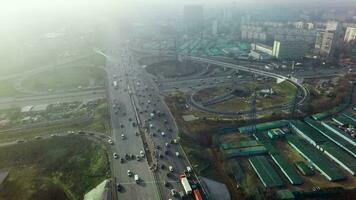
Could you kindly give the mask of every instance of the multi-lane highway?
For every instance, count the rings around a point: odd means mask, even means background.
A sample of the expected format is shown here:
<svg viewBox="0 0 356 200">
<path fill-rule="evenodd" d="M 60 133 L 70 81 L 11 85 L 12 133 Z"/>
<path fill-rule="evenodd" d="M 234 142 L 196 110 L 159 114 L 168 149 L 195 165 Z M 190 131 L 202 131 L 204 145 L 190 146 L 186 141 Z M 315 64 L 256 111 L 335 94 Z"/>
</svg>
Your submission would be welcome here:
<svg viewBox="0 0 356 200">
<path fill-rule="evenodd" d="M 106 69 L 108 76 L 108 91 L 112 129 L 113 147 L 113 151 L 117 154 L 117 158 L 113 160 L 113 175 L 117 184 L 121 184 L 117 193 L 118 199 L 169 199 L 174 198 L 172 191 L 179 192 L 184 191 L 179 181 L 179 176 L 189 165 L 188 160 L 179 144 L 173 144 L 172 141 L 178 137 L 178 129 L 172 116 L 160 96 L 157 86 L 150 76 L 146 72 L 133 58 L 127 49 L 125 43 L 111 43 L 104 52 L 108 59 Z M 134 175 L 138 175 L 140 179 L 138 183 L 134 180 Z M 112 34 L 113 41 L 119 34 Z M 132 176 L 128 176 L 128 170 L 132 171 Z M 144 155 L 140 151 L 144 151 Z M 139 162 L 137 157 L 140 157 Z"/>
</svg>

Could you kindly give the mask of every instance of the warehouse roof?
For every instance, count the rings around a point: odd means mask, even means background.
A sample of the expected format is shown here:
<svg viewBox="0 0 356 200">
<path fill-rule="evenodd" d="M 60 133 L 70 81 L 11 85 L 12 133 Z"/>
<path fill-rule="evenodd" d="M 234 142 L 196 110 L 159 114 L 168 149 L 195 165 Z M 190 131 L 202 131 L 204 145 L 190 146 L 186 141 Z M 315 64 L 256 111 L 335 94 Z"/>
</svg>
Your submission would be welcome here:
<svg viewBox="0 0 356 200">
<path fill-rule="evenodd" d="M 279 176 L 270 164 L 265 156 L 256 156 L 249 158 L 249 161 L 256 173 L 265 187 L 278 187 L 283 185 L 283 183 L 280 177 Z"/>
<path fill-rule="evenodd" d="M 310 162 L 311 162 L 314 167 L 323 175 L 330 181 L 335 181 L 345 179 L 346 177 L 338 167 L 324 156 L 321 152 L 315 149 L 315 148 L 304 141 L 294 136 L 288 136 L 287 139 L 288 139 L 288 143 L 294 148 L 306 159 Z"/>
<path fill-rule="evenodd" d="M 285 160 L 281 155 L 277 154 L 271 154 L 271 156 L 275 163 L 276 163 L 283 173 L 287 178 L 291 184 L 295 185 L 299 185 L 303 182 L 299 174 L 295 171 L 294 167 Z"/>
<path fill-rule="evenodd" d="M 305 121 L 307 123 L 311 126 L 317 130 L 326 137 L 340 147 L 354 156 L 356 156 L 356 147 L 349 141 L 345 139 L 347 137 L 342 137 L 334 132 L 328 129 L 324 126 L 320 124 L 320 123 L 309 118 L 306 118 Z M 352 139 L 351 137 L 350 139 Z"/>
<path fill-rule="evenodd" d="M 327 141 L 327 138 L 321 134 L 319 132 L 308 125 L 300 121 L 291 121 L 291 125 L 292 125 L 294 131 L 306 138 L 311 140 L 317 144 L 321 144 L 326 141 Z"/>
</svg>

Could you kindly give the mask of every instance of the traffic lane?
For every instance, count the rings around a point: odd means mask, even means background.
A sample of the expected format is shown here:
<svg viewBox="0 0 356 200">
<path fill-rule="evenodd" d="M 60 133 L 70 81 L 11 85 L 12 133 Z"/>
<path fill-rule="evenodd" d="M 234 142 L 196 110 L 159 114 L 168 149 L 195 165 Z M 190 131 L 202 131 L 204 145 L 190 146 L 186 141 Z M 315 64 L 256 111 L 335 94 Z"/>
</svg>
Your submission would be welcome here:
<svg viewBox="0 0 356 200">
<path fill-rule="evenodd" d="M 119 193 L 120 197 L 132 199 L 156 199 L 157 197 L 155 196 L 151 198 L 150 196 L 155 193 L 154 188 L 155 186 L 152 179 L 149 175 L 147 164 L 138 165 L 135 160 L 130 162 L 128 161 L 124 165 L 118 164 L 116 161 L 116 165 L 115 169 L 116 173 L 120 178 L 119 182 L 125 183 L 128 187 L 124 187 L 127 192 L 127 195 L 122 195 L 125 193 Z M 139 146 L 139 139 L 135 138 L 129 134 L 136 130 L 134 130 L 129 126 L 129 122 L 128 117 L 124 116 L 120 117 L 120 116 L 115 119 L 122 123 L 126 122 L 123 128 L 118 128 L 114 129 L 115 140 L 116 146 L 116 150 L 125 149 L 129 153 L 135 154 L 135 155 L 139 153 L 136 148 Z M 131 184 L 132 180 L 127 175 L 127 170 L 129 167 L 135 173 L 139 174 L 143 181 L 140 186 L 149 188 L 152 187 L 152 189 L 143 190 L 135 184 Z M 116 95 L 118 96 L 112 95 L 118 98 L 119 96 L 124 105 L 130 105 L 131 103 L 128 97 L 128 94 L 124 95 L 120 93 L 115 89 L 111 91 L 118 94 Z M 121 142 L 120 138 L 123 132 L 127 136 L 127 141 Z M 129 108 L 132 106 L 125 106 L 127 109 L 128 114 L 130 112 Z M 135 194 L 135 197 L 130 195 Z M 143 148 L 142 141 L 141 143 Z"/>
<path fill-rule="evenodd" d="M 163 122 L 164 117 L 159 118 L 155 117 L 157 120 L 152 121 L 155 125 L 156 128 L 149 130 L 150 133 L 155 132 L 156 137 L 151 137 L 155 144 L 161 148 L 155 149 L 159 154 L 163 155 L 163 159 L 159 158 L 157 153 L 159 165 L 164 164 L 165 168 L 163 169 L 158 168 L 157 174 L 158 173 L 161 180 L 169 181 L 172 182 L 172 187 L 181 192 L 182 188 L 178 178 L 180 174 L 176 172 L 183 172 L 185 168 L 186 164 L 181 159 L 174 156 L 175 152 L 180 151 L 177 147 L 171 146 L 170 142 L 174 138 L 170 136 L 172 134 L 168 130 L 169 126 L 164 123 L 158 123 Z M 170 144 L 170 147 L 168 149 L 170 152 L 169 156 L 164 154 L 165 153 L 161 150 L 165 147 L 165 143 Z M 167 178 L 168 166 L 173 166 L 175 170 L 171 173 L 172 177 Z M 146 119 L 146 120 L 150 117 L 150 113 L 141 114 L 141 118 Z M 161 132 L 165 131 L 167 135 L 164 137 L 162 137 Z M 163 107 L 156 106 L 158 110 L 163 110 Z M 144 98 L 144 101 L 150 100 L 148 98 Z M 159 132 L 158 129 L 162 129 Z M 164 185 L 163 188 L 167 188 Z M 170 121 L 169 119 L 166 121 Z M 144 105 L 150 105 L 146 104 Z"/>
</svg>

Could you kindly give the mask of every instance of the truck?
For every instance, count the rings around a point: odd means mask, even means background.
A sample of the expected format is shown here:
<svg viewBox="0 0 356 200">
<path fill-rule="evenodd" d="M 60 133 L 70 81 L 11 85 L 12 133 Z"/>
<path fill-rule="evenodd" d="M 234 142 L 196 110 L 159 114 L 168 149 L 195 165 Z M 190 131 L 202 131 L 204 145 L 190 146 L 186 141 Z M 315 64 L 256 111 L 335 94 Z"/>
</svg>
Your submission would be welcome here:
<svg viewBox="0 0 356 200">
<path fill-rule="evenodd" d="M 186 176 L 187 175 L 182 174 L 181 176 L 180 174 L 180 181 L 184 189 L 186 194 L 188 195 L 192 193 L 192 189 L 188 180 Z"/>
<path fill-rule="evenodd" d="M 198 189 L 194 189 L 193 191 L 194 199 L 197 200 L 203 200 L 202 196 L 201 195 L 199 190 Z"/>
</svg>

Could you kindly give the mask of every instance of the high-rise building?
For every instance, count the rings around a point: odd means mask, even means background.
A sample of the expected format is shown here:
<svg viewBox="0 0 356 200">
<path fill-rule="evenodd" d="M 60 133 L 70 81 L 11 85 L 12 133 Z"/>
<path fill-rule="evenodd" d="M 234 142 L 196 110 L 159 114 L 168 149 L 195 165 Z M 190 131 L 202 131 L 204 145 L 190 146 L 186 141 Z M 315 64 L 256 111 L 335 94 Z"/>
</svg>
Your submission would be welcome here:
<svg viewBox="0 0 356 200">
<path fill-rule="evenodd" d="M 218 33 L 218 21 L 216 20 L 215 19 L 212 23 L 212 35 L 216 36 Z"/>
<path fill-rule="evenodd" d="M 278 40 L 280 41 L 275 40 L 274 43 L 272 53 L 273 56 L 278 59 L 297 59 L 302 58 L 307 54 L 309 50 L 309 46 L 307 42 L 304 40 Z"/>
<path fill-rule="evenodd" d="M 347 27 L 344 38 L 344 41 L 347 42 L 356 41 L 356 27 Z"/>
<path fill-rule="evenodd" d="M 335 31 L 322 30 L 318 30 L 317 33 L 315 44 L 315 52 L 321 59 L 325 59 L 327 60 L 331 58 L 333 54 L 335 49 L 336 43 L 337 33 L 336 35 Z"/>
<path fill-rule="evenodd" d="M 185 5 L 184 8 L 184 15 L 183 13 L 185 28 L 186 26 L 186 31 L 188 34 L 192 34 L 201 32 L 203 27 L 203 18 L 204 20 L 203 13 L 203 6 L 201 5 Z"/>
</svg>

